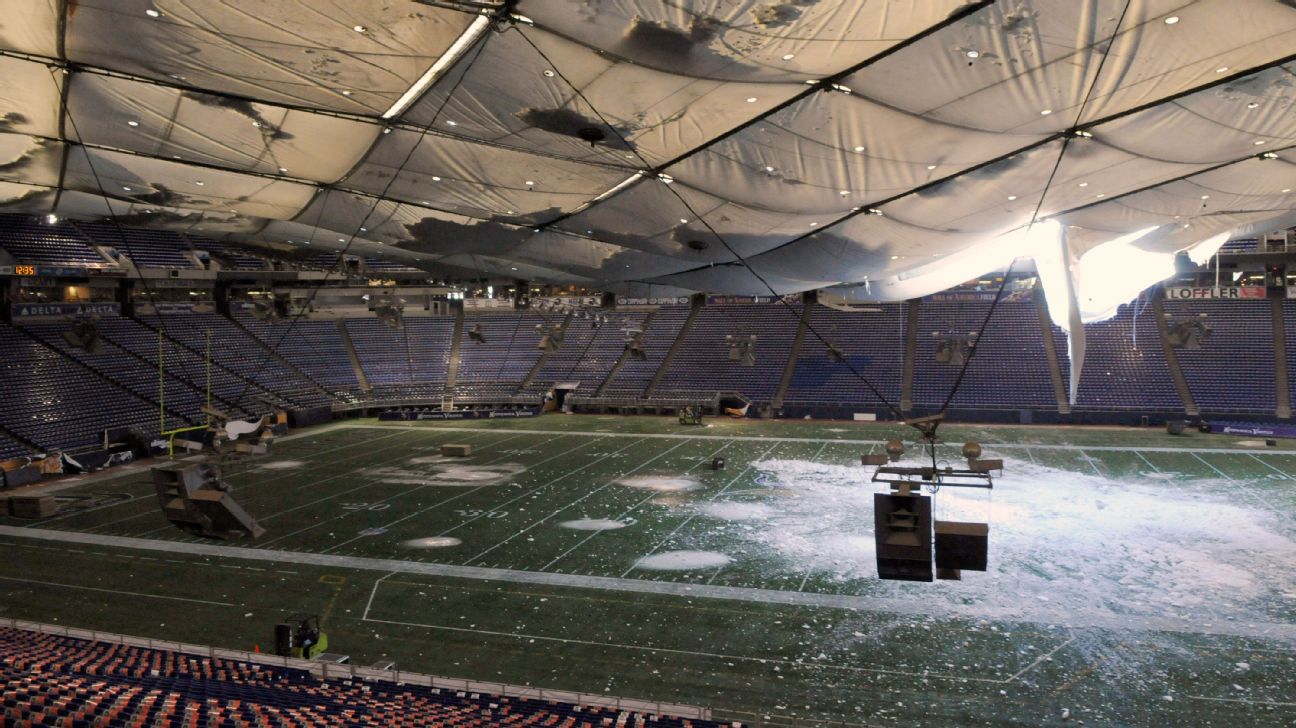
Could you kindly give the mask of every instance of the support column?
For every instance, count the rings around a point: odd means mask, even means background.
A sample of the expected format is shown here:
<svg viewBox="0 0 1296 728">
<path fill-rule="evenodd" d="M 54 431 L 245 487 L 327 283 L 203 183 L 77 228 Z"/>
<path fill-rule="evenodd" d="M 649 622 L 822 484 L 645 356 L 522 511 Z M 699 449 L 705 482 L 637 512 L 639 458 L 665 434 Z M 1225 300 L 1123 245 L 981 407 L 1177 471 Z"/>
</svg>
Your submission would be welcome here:
<svg viewBox="0 0 1296 728">
<path fill-rule="evenodd" d="M 1271 298 L 1273 357 L 1274 363 L 1276 402 L 1275 415 L 1281 418 L 1288 419 L 1292 417 L 1292 411 L 1289 385 L 1284 323 L 1283 299 L 1277 298 Z"/>
<path fill-rule="evenodd" d="M 1165 317 L 1163 302 L 1164 290 L 1159 288 L 1154 294 L 1152 299 L 1154 313 L 1158 334 L 1163 350 L 1164 355 L 1174 383 L 1184 406 L 1185 414 L 1191 417 L 1199 416 L 1200 412 L 1193 398 L 1179 363 L 1175 349 L 1169 344 L 1168 327 Z"/>
<path fill-rule="evenodd" d="M 919 306 L 920 302 L 917 298 L 906 303 L 906 335 L 900 408 L 901 412 L 907 415 L 912 411 L 912 394 L 916 355 L 916 348 Z"/>
</svg>

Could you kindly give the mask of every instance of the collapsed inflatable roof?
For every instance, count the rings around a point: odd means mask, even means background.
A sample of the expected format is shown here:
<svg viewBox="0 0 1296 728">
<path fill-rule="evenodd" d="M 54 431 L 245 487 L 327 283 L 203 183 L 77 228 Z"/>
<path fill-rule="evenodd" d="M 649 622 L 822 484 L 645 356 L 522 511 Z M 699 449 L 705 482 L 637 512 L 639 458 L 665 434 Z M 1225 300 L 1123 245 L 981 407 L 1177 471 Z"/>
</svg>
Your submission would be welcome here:
<svg viewBox="0 0 1296 728">
<path fill-rule="evenodd" d="M 0 211 L 101 219 L 227 238 L 385 255 L 425 268 L 631 291 L 645 286 L 737 293 L 783 293 L 868 283 L 880 298 L 920 296 L 1050 246 L 1028 231 L 1044 219 L 1067 240 L 1058 259 L 1072 266 L 1087 251 L 1114 240 L 1149 253 L 1173 253 L 1233 233 L 1293 225 L 1296 142 L 1296 3 L 1291 0 L 690 0 L 351 1 L 347 0 L 8 0 L 0 17 Z"/>
</svg>

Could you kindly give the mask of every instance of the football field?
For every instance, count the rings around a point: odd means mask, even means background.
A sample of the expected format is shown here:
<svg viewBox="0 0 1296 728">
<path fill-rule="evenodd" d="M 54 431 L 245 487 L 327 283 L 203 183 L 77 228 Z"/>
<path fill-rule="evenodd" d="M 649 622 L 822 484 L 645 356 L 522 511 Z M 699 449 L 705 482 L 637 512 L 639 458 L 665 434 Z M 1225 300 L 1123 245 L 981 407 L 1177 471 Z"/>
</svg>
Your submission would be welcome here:
<svg viewBox="0 0 1296 728">
<path fill-rule="evenodd" d="M 934 497 L 937 518 L 990 522 L 990 571 L 932 583 L 879 582 L 874 561 L 871 469 L 858 463 L 891 437 L 914 438 L 899 425 L 788 421 L 715 421 L 693 428 L 659 417 L 547 416 L 533 420 L 409 423 L 350 420 L 280 438 L 269 457 L 228 476 L 236 497 L 268 532 L 256 541 L 217 542 L 188 536 L 162 518 L 147 469 L 83 477 L 61 492 L 61 513 L 42 522 L 0 518 L 0 615 L 237 649 L 270 648 L 273 624 L 297 613 L 320 614 L 332 647 L 362 665 L 389 658 L 407 671 L 707 706 L 719 717 L 776 725 L 814 725 L 808 719 L 863 725 L 1043 725 L 1068 720 L 1089 725 L 1296 725 L 1296 449 L 1235 436 L 1192 434 L 1181 438 L 1139 429 L 946 426 L 938 453 L 942 464 L 958 465 L 961 443 L 974 439 L 1007 464 L 993 491 L 944 489 Z M 446 442 L 472 445 L 469 458 L 441 457 Z M 911 443 L 903 463 L 920 464 L 924 455 Z"/>
</svg>

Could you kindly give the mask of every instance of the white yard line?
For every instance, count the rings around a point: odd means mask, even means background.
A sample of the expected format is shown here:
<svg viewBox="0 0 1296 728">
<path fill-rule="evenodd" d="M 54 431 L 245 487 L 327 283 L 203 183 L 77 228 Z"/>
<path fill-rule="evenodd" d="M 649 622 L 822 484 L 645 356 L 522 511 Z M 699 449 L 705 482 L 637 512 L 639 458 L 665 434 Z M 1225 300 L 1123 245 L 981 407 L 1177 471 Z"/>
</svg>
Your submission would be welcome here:
<svg viewBox="0 0 1296 728">
<path fill-rule="evenodd" d="M 1270 464 L 1265 462 L 1255 455 L 1248 453 L 1249 456 L 1257 462 L 1282 475 L 1287 479 L 1291 479 L 1292 475 Z"/>
<path fill-rule="evenodd" d="M 1231 482 L 1235 480 L 1218 468 L 1208 462 L 1195 453 L 1190 453 L 1200 462 L 1208 467 L 1222 477 Z"/>
<path fill-rule="evenodd" d="M 437 508 L 445 504 L 472 494 L 483 489 L 496 487 L 496 483 L 488 483 L 442 500 L 422 509 L 415 511 L 382 526 L 380 528 L 388 529 L 400 523 Z M 537 467 L 543 464 L 562 457 L 590 443 L 582 443 L 574 447 L 535 463 L 532 467 Z M 364 536 L 357 536 L 325 549 L 322 553 L 328 553 L 362 538 Z M 543 442 L 549 442 L 562 436 L 558 436 Z M 467 521 L 477 520 L 481 515 Z M 497 459 L 488 462 L 497 462 Z M 429 486 L 418 486 L 420 488 Z"/>
<path fill-rule="evenodd" d="M 917 678 L 998 684 L 1005 684 L 1007 680 L 967 676 L 838 665 L 792 660 L 774 657 L 759 657 L 610 642 L 556 637 L 527 633 L 495 631 L 472 628 L 370 618 L 363 620 L 375 623 L 417 627 L 427 629 L 512 638 L 522 640 L 541 641 L 590 646 L 708 658 L 727 661 L 737 661 L 788 666 L 802 669 L 868 673 Z"/>
<path fill-rule="evenodd" d="M 1090 466 L 1100 478 L 1106 478 L 1108 477 L 1098 466 L 1094 458 L 1085 453 L 1083 449 L 1079 449 L 1078 451 L 1080 455 Z"/>
<path fill-rule="evenodd" d="M 1132 451 L 1151 468 L 1152 468 L 1153 472 L 1160 473 L 1162 471 L 1143 455 L 1138 450 Z"/>
<path fill-rule="evenodd" d="M 590 491 L 509 536 L 501 541 L 464 561 L 464 565 L 478 560 L 486 554 L 506 544 L 515 538 L 528 532 L 562 512 L 615 484 L 618 480 L 638 471 L 687 443 L 681 442 L 655 455 L 646 461 L 631 469 L 619 474 L 601 486 Z M 569 472 L 568 475 L 578 472 L 598 462 L 595 461 Z"/>
<path fill-rule="evenodd" d="M 1236 698 L 1219 698 L 1200 696 L 1188 696 L 1189 699 L 1193 700 L 1219 702 L 1236 703 L 1252 705 L 1274 706 L 1287 707 L 1296 707 L 1296 702 L 1283 702 L 1264 700 L 1255 700 Z"/>
<path fill-rule="evenodd" d="M 361 618 L 362 621 L 368 620 L 368 616 L 380 584 L 387 579 L 399 572 L 392 571 L 376 579 L 373 585 Z"/>
<path fill-rule="evenodd" d="M 143 512 L 93 526 L 90 530 L 95 531 L 117 524 L 143 517 L 156 516 L 158 512 L 154 507 Z M 314 469 L 310 467 L 297 470 L 289 470 L 280 475 L 258 481 L 255 485 L 258 489 L 267 484 L 283 479 L 300 476 Z M 330 461 L 317 467 L 332 471 L 336 469 L 340 464 L 371 456 L 375 453 L 370 451 L 364 454 Z M 329 449 L 330 454 L 336 451 L 359 445 L 367 445 L 396 436 L 402 433 L 394 433 L 363 442 Z M 314 483 L 318 484 L 335 478 L 327 478 Z M 159 528 L 146 533 L 155 533 L 166 528 Z M 132 502 L 140 498 L 133 498 L 120 503 Z M 380 452 L 390 448 L 380 448 Z M 90 512 L 91 509 L 80 513 Z M 67 515 L 79 515 L 77 513 Z M 121 505 L 117 503 L 110 505 Z"/>
<path fill-rule="evenodd" d="M 370 481 L 366 480 L 358 486 L 324 496 L 309 502 L 257 518 L 258 522 L 267 522 L 271 520 L 305 508 L 311 507 L 332 499 L 338 498 L 358 490 L 369 488 L 374 484 Z M 354 477 L 357 471 L 353 470 L 347 470 L 332 476 L 312 481 L 309 485 L 310 489 L 315 489 L 322 484 L 349 477 Z M 320 524 L 313 525 L 288 534 L 284 534 L 262 542 L 265 546 Z M 367 456 L 401 447 L 399 443 L 366 453 Z M 164 526 L 145 532 L 139 535 L 148 535 L 169 529 Z"/>
<path fill-rule="evenodd" d="M 1006 683 L 1014 681 L 1026 673 L 1034 668 L 1043 661 L 1048 660 L 1056 653 L 1070 644 L 1075 640 L 1075 636 L 1071 635 L 1068 639 L 1058 645 L 1046 653 L 1040 655 L 1030 663 L 1004 681 Z"/>
<path fill-rule="evenodd" d="M 552 566 L 583 545 L 605 531 L 601 529 L 592 532 L 579 541 L 573 546 L 541 567 L 539 571 L 547 571 Z M 643 504 L 658 496 L 658 493 L 651 493 L 640 500 L 617 516 L 615 520 L 620 520 L 636 510 Z M 729 441 L 706 457 L 710 459 L 715 457 L 733 443 Z M 691 472 L 701 465 L 704 461 L 700 461 L 683 472 Z"/>
<path fill-rule="evenodd" d="M 654 439 L 723 440 L 770 442 L 774 441 L 820 443 L 826 440 L 831 444 L 852 444 L 857 445 L 882 444 L 887 440 L 875 439 L 860 440 L 852 439 L 836 439 L 820 437 L 798 437 L 682 434 L 664 433 L 624 433 L 569 430 L 562 433 L 567 435 L 594 437 L 628 437 Z M 1070 451 L 1080 450 L 1126 452 L 1134 448 L 1126 446 L 1001 443 L 982 442 L 983 447 L 990 449 L 1032 449 Z M 1235 448 L 1137 447 L 1144 452 L 1194 453 L 1254 454 L 1255 450 Z M 483 432 L 484 428 L 456 427 L 430 427 L 416 428 L 361 424 L 352 424 L 348 427 L 367 429 L 393 429 L 425 431 Z M 526 434 L 554 434 L 554 430 L 530 430 L 509 428 L 507 432 L 518 432 Z M 1296 456 L 1296 450 L 1275 450 L 1264 453 L 1268 456 Z"/>
<path fill-rule="evenodd" d="M 108 589 L 22 578 L 0 576 L 0 580 L 14 582 L 23 583 L 101 593 L 106 593 L 121 596 L 131 596 L 172 601 L 176 601 L 221 606 L 241 606 L 233 603 L 163 595 L 128 591 L 117 589 Z"/>
<path fill-rule="evenodd" d="M 841 609 L 860 609 L 890 613 L 926 615 L 941 618 L 993 619 L 1072 627 L 1085 626 L 1124 631 L 1137 630 L 1250 637 L 1296 642 L 1296 624 L 1254 621 L 1245 624 L 1216 619 L 1206 626 L 1198 618 L 1157 615 L 1140 616 L 1089 610 L 1043 610 L 1022 608 L 991 614 L 973 605 L 947 603 L 925 598 L 906 599 L 694 584 L 677 582 L 524 571 L 421 562 L 251 548 L 209 543 L 191 543 L 53 530 L 33 529 L 0 525 L 0 536 L 25 541 L 131 549 L 137 552 L 203 556 L 215 559 L 232 559 L 277 564 L 398 573 L 509 583 L 673 596 L 689 599 L 709 599 Z"/>
</svg>

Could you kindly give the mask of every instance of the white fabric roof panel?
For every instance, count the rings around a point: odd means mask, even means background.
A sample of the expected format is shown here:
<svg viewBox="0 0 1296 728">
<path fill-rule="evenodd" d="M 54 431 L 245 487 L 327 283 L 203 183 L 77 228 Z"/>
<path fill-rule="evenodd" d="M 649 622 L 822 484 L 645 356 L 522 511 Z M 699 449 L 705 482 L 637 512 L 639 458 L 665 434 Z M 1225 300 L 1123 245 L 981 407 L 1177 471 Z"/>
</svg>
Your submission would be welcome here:
<svg viewBox="0 0 1296 728">
<path fill-rule="evenodd" d="M 677 256 L 700 263 L 733 260 L 724 243 L 742 256 L 753 255 L 783 244 L 830 221 L 832 216 L 809 213 L 793 213 L 743 206 L 703 192 L 678 181 L 668 184 L 657 178 L 646 177 L 622 191 L 558 223 L 560 229 L 656 254 Z M 691 242 L 700 243 L 702 248 L 690 246 Z M 712 229 L 724 240 L 717 239 Z"/>
<path fill-rule="evenodd" d="M 931 121 L 841 92 L 818 92 L 676 164 L 667 171 L 671 176 L 740 203 L 771 210 L 844 215 L 853 207 L 896 195 L 966 168 L 1042 140 L 1044 135 L 1017 135 L 980 132 Z"/>
<path fill-rule="evenodd" d="M 462 33 L 474 16 L 406 0 L 377 3 L 358 3 L 335 0 L 77 0 L 68 13 L 66 48 L 68 60 L 162 81 L 172 81 L 191 88 L 208 89 L 257 100 L 361 114 L 378 114 L 390 107 Z M 157 9 L 158 18 L 145 14 L 149 8 Z"/>
<path fill-rule="evenodd" d="M 59 0 L 7 0 L 0 22 L 0 48 L 47 57 L 58 56 Z"/>
<path fill-rule="evenodd" d="M 372 195 L 387 194 L 390 198 L 478 218 L 521 223 L 543 223 L 582 205 L 623 180 L 626 172 L 461 140 L 399 129 L 383 135 L 367 157 L 342 185 Z"/>
<path fill-rule="evenodd" d="M 457 68 L 404 116 L 404 121 L 445 130 L 452 121 L 456 133 L 504 145 L 632 168 L 663 163 L 699 146 L 804 91 L 802 84 L 729 83 L 663 72 L 603 55 L 542 30 L 530 28 L 489 34 L 479 54 L 467 53 Z M 604 138 L 593 144 L 578 137 L 584 129 L 596 130 Z"/>
<path fill-rule="evenodd" d="M 614 279 L 628 277 L 652 277 L 676 272 L 691 267 L 692 263 L 678 258 L 647 253 L 600 241 L 552 232 L 541 232 L 529 236 L 514 252 L 518 259 L 596 279 Z"/>
<path fill-rule="evenodd" d="M 42 63 L 0 56 L 0 132 L 18 132 L 52 138 L 58 138 L 61 112 L 60 103 L 64 74 Z"/>
<path fill-rule="evenodd" d="M 1236 72 L 1291 54 L 1296 45 L 1296 12 L 1273 0 L 1134 0 L 1116 38 L 1112 37 L 1126 0 L 1020 0 L 1010 3 L 998 3 L 937 32 L 842 81 L 858 93 L 911 112 L 953 124 L 991 131 L 1035 133 L 1063 130 L 1073 124 L 1092 84 L 1081 125 L 1168 98 Z M 1107 47 L 1112 48 L 1098 78 L 1099 64 Z M 1166 17 L 1180 18 L 1173 25 L 1165 24 Z"/>
<path fill-rule="evenodd" d="M 21 134 L 12 134 L 0 133 L 0 179 L 46 186 L 57 186 L 59 181 L 59 171 L 64 150 L 64 143 L 40 137 L 33 137 Z"/>
<path fill-rule="evenodd" d="M 902 1 L 703 0 L 678 4 L 637 0 L 524 0 L 484 25 L 482 6 L 457 9 L 407 0 L 374 5 L 307 0 L 15 0 L 0 21 L 0 209 L 88 217 L 122 214 L 132 223 L 294 244 L 376 251 L 407 250 L 420 261 L 494 275 L 641 290 L 644 280 L 719 292 L 768 292 L 727 250 L 734 249 L 782 292 L 867 280 L 920 296 L 921 281 L 945 281 L 941 266 L 967 268 L 1004 247 L 989 243 L 1028 224 L 1046 184 L 1041 216 L 1062 216 L 1079 248 L 1157 225 L 1189 224 L 1190 234 L 1231 224 L 1247 230 L 1290 215 L 1296 116 L 1296 4 L 1278 0 L 1129 0 L 1124 0 Z M 1059 149 L 1083 102 L 1085 138 L 1072 138 L 1054 176 Z M 1167 231 L 1139 244 L 1177 245 L 1181 234 Z"/>
<path fill-rule="evenodd" d="M 882 0 L 859 0 L 855 2 L 808 2 L 801 0 L 698 0 L 682 4 L 651 0 L 523 0 L 518 9 L 540 27 L 555 29 L 581 43 L 642 66 L 678 74 L 731 81 L 795 81 L 826 76 L 848 68 L 930 28 L 971 3 L 967 0 L 913 0 L 899 3 Z"/>
<path fill-rule="evenodd" d="M 75 73 L 68 96 L 68 113 L 74 121 L 67 130 L 68 136 L 88 144 L 124 149 L 159 158 L 174 159 L 263 174 L 287 174 L 297 178 L 327 183 L 337 181 L 356 165 L 382 131 L 377 124 L 300 111 L 248 101 L 97 74 Z"/>
<path fill-rule="evenodd" d="M 176 161 L 155 159 L 121 152 L 81 147 L 72 147 L 63 181 L 65 188 L 93 194 L 102 192 L 112 197 L 133 202 L 140 205 L 210 211 L 250 218 L 291 219 L 310 201 L 317 188 L 304 184 L 206 168 L 196 168 Z"/>
</svg>

